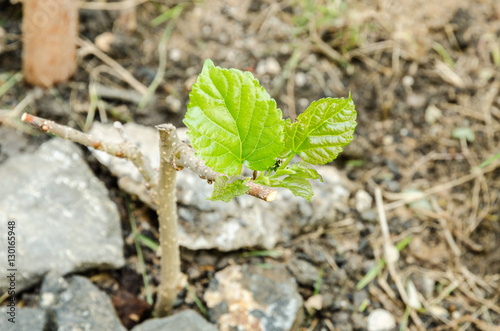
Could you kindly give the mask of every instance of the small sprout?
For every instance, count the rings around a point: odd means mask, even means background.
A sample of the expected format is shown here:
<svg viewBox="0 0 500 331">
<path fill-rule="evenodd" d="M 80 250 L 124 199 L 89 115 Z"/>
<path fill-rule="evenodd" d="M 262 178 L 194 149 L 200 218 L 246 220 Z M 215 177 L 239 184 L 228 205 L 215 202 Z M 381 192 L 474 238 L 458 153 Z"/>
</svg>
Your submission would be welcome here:
<svg viewBox="0 0 500 331">
<path fill-rule="evenodd" d="M 457 127 L 459 128 L 454 128 L 452 132 L 452 138 L 458 139 L 462 139 L 463 138 L 468 142 L 473 142 L 475 139 L 475 135 L 474 131 L 470 128 L 464 127 Z"/>
<path fill-rule="evenodd" d="M 215 66 L 211 60 L 206 59 L 202 71 L 192 89 L 186 115 L 183 121 L 189 129 L 187 133 L 198 157 L 204 161 L 207 166 L 218 172 L 228 175 L 227 180 L 217 179 L 214 191 L 211 199 L 229 201 L 230 191 L 233 197 L 247 193 L 241 184 L 229 177 L 242 175 L 243 164 L 252 171 L 254 183 L 274 187 L 285 187 L 297 196 L 305 197 L 309 202 L 313 194 L 309 180 L 322 179 L 312 166 L 330 162 L 335 159 L 345 146 L 351 142 L 356 124 L 356 111 L 350 95 L 346 98 L 326 98 L 313 102 L 293 123 L 290 119 L 285 120 L 276 102 L 264 89 L 250 72 L 245 72 L 235 69 L 225 69 Z M 288 166 L 295 154 L 300 155 L 304 161 Z M 216 86 L 220 92 L 216 94 L 208 94 L 204 91 L 213 90 Z M 245 97 L 245 103 L 239 103 L 242 93 Z M 264 172 L 258 177 L 258 171 Z"/>
</svg>

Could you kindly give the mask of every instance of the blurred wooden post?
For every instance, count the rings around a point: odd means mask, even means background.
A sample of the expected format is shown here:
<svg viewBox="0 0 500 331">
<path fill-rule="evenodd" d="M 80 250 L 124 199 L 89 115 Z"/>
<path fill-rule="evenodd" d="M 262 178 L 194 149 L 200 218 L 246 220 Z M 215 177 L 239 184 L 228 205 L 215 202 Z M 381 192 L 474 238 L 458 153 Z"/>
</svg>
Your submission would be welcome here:
<svg viewBox="0 0 500 331">
<path fill-rule="evenodd" d="M 49 87 L 58 82 L 66 81 L 76 70 L 76 43 L 78 35 L 78 0 L 23 0 L 23 71 L 25 80 L 31 84 L 45 87 Z"/>
</svg>

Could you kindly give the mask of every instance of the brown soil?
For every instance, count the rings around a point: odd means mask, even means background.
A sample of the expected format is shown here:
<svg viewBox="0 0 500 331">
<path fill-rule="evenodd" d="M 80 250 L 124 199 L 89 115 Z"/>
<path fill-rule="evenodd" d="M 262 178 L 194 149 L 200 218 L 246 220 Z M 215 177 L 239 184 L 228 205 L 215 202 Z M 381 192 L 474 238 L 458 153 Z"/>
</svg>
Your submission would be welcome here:
<svg viewBox="0 0 500 331">
<path fill-rule="evenodd" d="M 252 71 L 277 101 L 286 116 L 294 117 L 312 101 L 324 97 L 346 97 L 351 91 L 358 113 L 358 124 L 354 140 L 334 164 L 373 196 L 377 186 L 382 189 L 392 243 L 411 235 L 411 243 L 402 252 L 393 274 L 384 271 L 363 290 L 356 290 L 356 284 L 374 263 L 383 257 L 383 241 L 378 221 L 362 221 L 360 214 L 353 210 L 344 225 L 314 231 L 281 246 L 321 267 L 317 254 L 333 256 L 332 267 L 325 266 L 320 293 L 324 295 L 323 308 L 311 314 L 302 325 L 303 330 L 349 330 L 358 328 L 356 323 L 375 308 L 386 308 L 401 324 L 406 305 L 393 279 L 413 279 L 426 309 L 409 317 L 409 329 L 462 330 L 486 330 L 500 324 L 500 221 L 499 198 L 500 186 L 498 160 L 481 170 L 473 169 L 500 151 L 500 2 L 493 0 L 471 1 L 466 0 L 340 1 L 209 0 L 185 5 L 166 47 L 168 59 L 163 79 L 151 104 L 141 111 L 134 102 L 113 97 L 101 99 L 109 120 L 132 120 L 149 126 L 167 122 L 180 125 L 188 100 L 188 94 L 205 58 L 211 58 L 216 65 Z M 112 40 L 106 53 L 147 87 L 152 82 L 158 67 L 158 46 L 167 23 L 153 28 L 151 20 L 179 2 L 167 0 L 163 2 L 147 2 L 130 11 L 80 10 L 80 37 L 101 46 L 98 36 L 110 31 Z M 137 92 L 94 56 L 80 50 L 78 71 L 71 81 L 43 93 L 36 103 L 32 103 L 24 110 L 80 129 L 84 127 L 90 102 L 89 83 Z M 123 301 L 135 302 L 137 314 L 147 318 L 147 309 L 133 241 L 127 236 L 128 267 L 114 273 L 89 275 L 94 281 L 114 295 L 116 308 L 125 317 Z M 0 0 L 0 86 L 21 69 L 20 19 L 22 7 Z M 182 251 L 183 268 L 200 299 L 211 275 L 233 259 L 238 263 L 262 263 L 266 258 L 243 258 L 236 254 Z M 110 189 L 121 210 L 125 234 L 130 233 L 126 206 L 131 199 L 118 191 L 115 179 L 89 156 L 89 162 Z M 13 110 L 31 89 L 20 81 L 0 97 L 0 108 Z M 432 208 L 420 210 L 407 205 L 407 189 L 423 191 Z M 132 210 L 139 222 L 155 225 L 156 214 L 138 202 L 132 202 Z M 157 278 L 159 261 L 147 248 L 144 254 L 151 273 Z M 454 138 L 451 133 L 458 128 L 474 131 L 474 139 Z M 198 308 L 185 292 L 186 300 L 176 309 Z M 312 296 L 313 288 L 302 286 L 300 290 L 305 300 Z M 360 313 L 358 297 L 370 299 L 367 308 Z M 144 235 L 155 238 L 157 231 L 141 226 Z M 102 112 L 96 111 L 95 120 L 105 120 Z M 7 123 L 20 127 L 19 121 L 11 118 Z M 432 306 L 442 307 L 440 316 Z"/>
</svg>

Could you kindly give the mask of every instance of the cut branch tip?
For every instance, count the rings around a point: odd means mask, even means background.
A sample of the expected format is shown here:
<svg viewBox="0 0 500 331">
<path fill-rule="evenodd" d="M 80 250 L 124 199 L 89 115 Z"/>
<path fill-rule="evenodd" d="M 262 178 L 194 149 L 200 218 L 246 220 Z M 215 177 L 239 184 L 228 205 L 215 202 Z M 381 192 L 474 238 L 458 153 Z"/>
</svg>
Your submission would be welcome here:
<svg viewBox="0 0 500 331">
<path fill-rule="evenodd" d="M 270 202 L 276 199 L 276 198 L 278 194 L 278 192 L 277 191 L 273 191 L 267 195 L 265 199 L 265 201 Z"/>
<path fill-rule="evenodd" d="M 29 114 L 25 112 L 25 114 L 24 112 L 21 118 L 21 121 L 25 122 L 29 122 L 32 121 L 33 117 Z"/>
</svg>

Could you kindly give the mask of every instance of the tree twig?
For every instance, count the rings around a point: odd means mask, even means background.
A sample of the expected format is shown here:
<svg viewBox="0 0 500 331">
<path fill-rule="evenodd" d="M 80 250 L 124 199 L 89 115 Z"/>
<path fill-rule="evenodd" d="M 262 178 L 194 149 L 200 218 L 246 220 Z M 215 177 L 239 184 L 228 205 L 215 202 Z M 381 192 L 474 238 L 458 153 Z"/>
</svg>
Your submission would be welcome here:
<svg viewBox="0 0 500 331">
<path fill-rule="evenodd" d="M 391 256 L 391 248 L 397 252 L 397 249 L 393 245 L 390 238 L 390 233 L 385 212 L 382 195 L 382 190 L 378 187 L 375 188 L 375 197 L 381 230 L 384 241 L 384 255 L 389 273 L 394 282 L 402 300 L 407 307 L 410 307 L 410 315 L 418 330 L 425 330 L 424 325 L 417 313 L 409 302 L 409 298 L 400 276 L 395 266 L 398 259 Z"/>
<path fill-rule="evenodd" d="M 195 156 L 194 148 L 187 144 L 183 143 L 178 145 L 178 146 L 174 153 L 176 155 L 172 161 L 175 168 L 179 170 L 185 168 L 186 168 L 198 174 L 202 179 L 206 179 L 211 182 L 215 181 L 217 177 L 224 175 L 217 172 L 205 165 L 203 161 Z M 250 187 L 249 191 L 246 194 L 250 195 L 269 202 L 274 200 L 277 196 L 277 192 L 269 188 L 250 181 L 246 185 Z"/>
<path fill-rule="evenodd" d="M 173 306 L 179 290 L 181 272 L 180 269 L 180 257 L 177 231 L 177 223 L 176 187 L 175 183 L 177 170 L 172 166 L 172 160 L 174 151 L 179 143 L 175 127 L 170 124 L 163 124 L 156 127 L 160 135 L 160 174 L 158 188 L 158 213 L 161 256 L 161 279 L 156 307 L 156 312 L 159 317 L 166 316 L 169 311 Z"/>
<path fill-rule="evenodd" d="M 111 143 L 97 139 L 88 134 L 79 131 L 36 116 L 24 113 L 21 120 L 28 123 L 41 130 L 71 141 L 103 151 L 113 156 L 131 160 L 144 178 L 149 189 L 150 194 L 155 194 L 153 189 L 157 184 L 157 173 L 151 166 L 149 161 L 139 150 L 136 145 L 130 142 L 115 143 Z M 189 145 L 185 143 L 179 142 L 174 152 L 175 154 L 171 161 L 173 166 L 177 171 L 186 168 L 198 174 L 201 178 L 213 182 L 218 177 L 223 175 L 206 166 L 203 161 L 196 157 L 193 148 Z M 247 194 L 268 202 L 275 200 L 278 193 L 274 190 L 250 181 L 246 185 L 250 187 Z M 153 196 L 153 201 L 158 200 Z"/>
<path fill-rule="evenodd" d="M 28 114 L 24 113 L 21 118 L 22 121 L 28 123 L 37 128 L 43 131 L 71 141 L 103 151 L 113 156 L 128 159 L 135 165 L 145 180 L 148 187 L 151 188 L 156 187 L 157 175 L 151 166 L 149 160 L 141 153 L 136 145 L 128 142 L 116 143 L 109 143 L 93 137 L 90 135 L 66 126 L 58 124 L 52 121 Z"/>
</svg>

